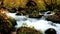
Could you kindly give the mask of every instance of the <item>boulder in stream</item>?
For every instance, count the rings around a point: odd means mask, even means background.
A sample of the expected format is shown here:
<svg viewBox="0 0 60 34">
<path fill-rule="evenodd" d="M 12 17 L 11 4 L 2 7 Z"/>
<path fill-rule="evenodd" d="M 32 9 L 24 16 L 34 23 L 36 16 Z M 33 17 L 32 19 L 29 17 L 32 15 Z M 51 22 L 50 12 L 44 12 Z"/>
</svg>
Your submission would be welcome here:
<svg viewBox="0 0 60 34">
<path fill-rule="evenodd" d="M 27 27 L 21 27 L 17 30 L 17 34 L 42 34 L 42 32 L 37 30 L 33 28 Z"/>
<path fill-rule="evenodd" d="M 33 10 L 33 11 L 30 15 L 29 13 L 29 18 L 41 18 L 43 15 L 38 12 L 39 11 Z"/>
<path fill-rule="evenodd" d="M 46 34 L 57 34 L 55 29 L 51 28 L 50 28 L 46 30 L 45 33 Z"/>
<path fill-rule="evenodd" d="M 6 15 L 6 14 L 1 11 L 0 12 L 0 33 L 3 34 L 11 34 L 9 33 L 13 30 L 11 30 L 13 26 L 14 29 L 15 25 L 17 25 L 17 24 L 15 19 L 11 17 Z"/>
<path fill-rule="evenodd" d="M 60 25 L 60 12 L 57 12 L 53 15 L 47 16 L 46 18 L 48 21 L 52 21 L 54 23 L 59 23 Z"/>
</svg>

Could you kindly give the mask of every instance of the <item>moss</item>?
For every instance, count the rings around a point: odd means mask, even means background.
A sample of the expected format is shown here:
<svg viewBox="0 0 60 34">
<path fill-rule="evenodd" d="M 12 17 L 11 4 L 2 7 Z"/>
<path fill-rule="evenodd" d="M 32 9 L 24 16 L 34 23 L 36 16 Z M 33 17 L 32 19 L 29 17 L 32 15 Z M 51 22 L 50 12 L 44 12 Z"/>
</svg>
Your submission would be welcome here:
<svg viewBox="0 0 60 34">
<path fill-rule="evenodd" d="M 10 29 L 16 25 L 16 20 L 10 17 L 9 17 L 4 13 L 0 13 L 0 31 L 2 34 L 6 34 L 10 32 Z"/>
<path fill-rule="evenodd" d="M 56 11 L 54 15 L 47 16 L 46 19 L 55 23 L 60 23 L 60 12 L 57 11 L 57 13 Z"/>
<path fill-rule="evenodd" d="M 21 27 L 17 30 L 17 34 L 42 34 L 42 32 L 32 28 L 28 27 Z"/>
</svg>

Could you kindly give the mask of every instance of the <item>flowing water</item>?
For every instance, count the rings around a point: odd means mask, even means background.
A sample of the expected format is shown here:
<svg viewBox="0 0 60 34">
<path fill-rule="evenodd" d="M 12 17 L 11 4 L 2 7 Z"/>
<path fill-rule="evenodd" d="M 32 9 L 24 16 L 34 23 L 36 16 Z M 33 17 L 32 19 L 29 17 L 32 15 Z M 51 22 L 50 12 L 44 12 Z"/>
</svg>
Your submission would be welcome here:
<svg viewBox="0 0 60 34">
<path fill-rule="evenodd" d="M 48 11 L 43 14 L 45 15 L 40 18 L 40 19 L 28 18 L 28 16 L 17 16 L 16 13 L 11 13 L 7 14 L 7 15 L 12 17 L 17 20 L 17 25 L 14 27 L 18 28 L 21 27 L 23 23 L 25 23 L 29 26 L 26 27 L 32 27 L 32 25 L 35 29 L 40 30 L 44 33 L 43 34 L 46 34 L 43 32 L 46 32 L 44 31 L 50 28 L 54 28 L 57 32 L 57 34 L 60 34 L 60 24 L 57 24 L 50 21 L 47 21 L 45 18 L 45 16 L 49 16 L 48 15 L 47 13 L 50 11 Z M 54 14 L 54 13 L 53 12 L 53 14 Z M 51 15 L 52 15 L 52 14 L 51 13 Z"/>
</svg>

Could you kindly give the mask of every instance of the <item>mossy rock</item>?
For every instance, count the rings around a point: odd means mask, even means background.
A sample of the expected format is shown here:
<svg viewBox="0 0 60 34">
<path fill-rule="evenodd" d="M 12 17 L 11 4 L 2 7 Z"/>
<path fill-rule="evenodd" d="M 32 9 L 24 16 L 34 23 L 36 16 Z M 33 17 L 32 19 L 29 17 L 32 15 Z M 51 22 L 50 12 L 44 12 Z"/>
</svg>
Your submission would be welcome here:
<svg viewBox="0 0 60 34">
<path fill-rule="evenodd" d="M 0 31 L 2 34 L 6 34 L 10 33 L 11 28 L 15 26 L 17 24 L 15 19 L 11 18 L 13 17 L 9 17 L 4 13 L 0 13 Z"/>
<path fill-rule="evenodd" d="M 49 21 L 51 21 L 55 23 L 59 23 L 60 25 L 60 12 L 56 12 L 54 15 L 48 16 L 45 18 Z"/>
<path fill-rule="evenodd" d="M 27 15 L 26 11 L 22 10 L 22 11 L 19 12 L 15 15 Z"/>
<path fill-rule="evenodd" d="M 17 34 L 41 34 L 43 33 L 35 29 L 28 27 L 21 27 L 17 30 Z"/>
<path fill-rule="evenodd" d="M 44 15 L 40 15 L 38 11 L 34 10 L 33 10 L 31 14 L 29 14 L 29 18 L 40 18 Z"/>
<path fill-rule="evenodd" d="M 38 19 L 42 17 L 44 15 L 34 15 L 30 14 L 29 17 L 30 18 L 38 18 Z"/>
</svg>

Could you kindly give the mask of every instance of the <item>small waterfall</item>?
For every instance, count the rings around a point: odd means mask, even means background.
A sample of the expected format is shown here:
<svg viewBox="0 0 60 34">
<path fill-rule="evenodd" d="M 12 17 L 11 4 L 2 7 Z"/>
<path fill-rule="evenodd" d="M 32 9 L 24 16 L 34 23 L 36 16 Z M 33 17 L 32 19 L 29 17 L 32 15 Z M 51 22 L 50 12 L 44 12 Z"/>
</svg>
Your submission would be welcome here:
<svg viewBox="0 0 60 34">
<path fill-rule="evenodd" d="M 47 14 L 47 13 L 51 13 L 51 11 L 48 11 L 46 12 L 45 11 L 41 19 L 42 20 L 46 20 L 45 16 L 48 16 L 52 14 Z"/>
</svg>

